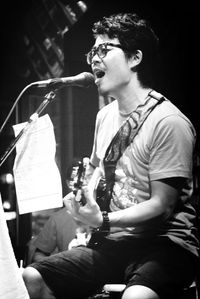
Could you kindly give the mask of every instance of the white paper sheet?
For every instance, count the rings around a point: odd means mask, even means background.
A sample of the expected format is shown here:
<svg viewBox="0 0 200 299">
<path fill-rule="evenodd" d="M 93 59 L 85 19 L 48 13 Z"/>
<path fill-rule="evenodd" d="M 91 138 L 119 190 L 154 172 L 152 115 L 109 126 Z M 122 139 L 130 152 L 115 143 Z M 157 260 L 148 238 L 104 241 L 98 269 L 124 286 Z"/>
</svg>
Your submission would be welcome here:
<svg viewBox="0 0 200 299">
<path fill-rule="evenodd" d="M 19 213 L 21 214 L 60 207 L 63 205 L 62 196 L 62 187 L 60 173 L 55 160 L 56 144 L 53 125 L 49 116 L 47 114 L 33 121 L 26 131 L 16 144 L 16 156 L 13 169 Z M 26 122 L 13 126 L 16 137 L 22 129 L 26 126 Z"/>
<path fill-rule="evenodd" d="M 30 299 L 22 277 L 21 272 L 17 264 L 12 246 L 5 217 L 3 209 L 1 195 L 0 196 L 0 299 Z"/>
</svg>

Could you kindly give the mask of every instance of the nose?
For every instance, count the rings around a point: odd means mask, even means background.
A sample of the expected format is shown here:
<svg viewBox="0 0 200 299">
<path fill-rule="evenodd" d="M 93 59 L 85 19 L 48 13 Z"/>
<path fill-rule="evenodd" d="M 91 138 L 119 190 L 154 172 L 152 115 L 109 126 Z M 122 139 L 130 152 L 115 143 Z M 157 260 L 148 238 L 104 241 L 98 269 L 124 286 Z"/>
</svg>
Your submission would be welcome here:
<svg viewBox="0 0 200 299">
<path fill-rule="evenodd" d="M 91 64 L 100 63 L 102 60 L 97 53 L 95 53 L 91 60 Z"/>
<path fill-rule="evenodd" d="M 101 61 L 101 57 L 100 59 L 99 57 L 96 53 L 93 58 L 92 56 L 92 63 L 90 64 L 94 64 L 93 65 L 101 63 L 102 59 Z"/>
</svg>

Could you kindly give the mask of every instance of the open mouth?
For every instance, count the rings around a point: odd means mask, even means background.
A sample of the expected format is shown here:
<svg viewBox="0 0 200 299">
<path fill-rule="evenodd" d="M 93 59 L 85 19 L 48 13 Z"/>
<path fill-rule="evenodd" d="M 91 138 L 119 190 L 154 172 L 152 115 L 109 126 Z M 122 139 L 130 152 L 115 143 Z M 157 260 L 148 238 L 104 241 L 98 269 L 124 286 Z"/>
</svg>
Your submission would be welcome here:
<svg viewBox="0 0 200 299">
<path fill-rule="evenodd" d="M 95 76 L 98 78 L 102 78 L 105 74 L 105 72 L 101 70 L 97 70 L 96 72 L 95 70 Z"/>
</svg>

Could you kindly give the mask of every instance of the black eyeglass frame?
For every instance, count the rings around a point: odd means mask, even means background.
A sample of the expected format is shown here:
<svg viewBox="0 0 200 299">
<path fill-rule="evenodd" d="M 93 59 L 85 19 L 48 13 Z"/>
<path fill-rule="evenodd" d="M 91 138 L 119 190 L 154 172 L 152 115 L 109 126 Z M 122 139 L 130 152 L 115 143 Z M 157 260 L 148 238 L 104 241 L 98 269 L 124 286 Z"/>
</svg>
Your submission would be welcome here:
<svg viewBox="0 0 200 299">
<path fill-rule="evenodd" d="M 100 44 L 96 47 L 94 47 L 86 54 L 87 62 L 90 66 L 92 64 L 92 60 L 95 55 L 97 54 L 100 59 L 104 58 L 110 50 L 111 50 L 113 49 L 108 49 L 107 46 L 110 46 L 119 48 L 123 49 L 123 48 L 120 44 L 116 44 L 108 42 Z M 103 52 L 99 53 L 99 49 L 103 50 Z"/>
</svg>

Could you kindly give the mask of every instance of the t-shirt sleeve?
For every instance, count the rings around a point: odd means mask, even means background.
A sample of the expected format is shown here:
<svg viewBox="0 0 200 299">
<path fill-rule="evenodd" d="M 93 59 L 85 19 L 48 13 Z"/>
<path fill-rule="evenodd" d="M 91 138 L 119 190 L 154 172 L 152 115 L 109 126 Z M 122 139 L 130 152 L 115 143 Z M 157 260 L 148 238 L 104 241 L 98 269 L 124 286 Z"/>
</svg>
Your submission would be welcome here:
<svg viewBox="0 0 200 299">
<path fill-rule="evenodd" d="M 50 215 L 50 217 L 45 224 L 43 228 L 38 235 L 35 240 L 33 244 L 35 247 L 46 253 L 48 253 L 50 254 L 55 250 L 56 246 L 56 225 L 54 220 Z"/>
<path fill-rule="evenodd" d="M 153 133 L 153 139 L 152 143 L 150 147 L 150 167 L 149 171 L 151 180 L 154 180 L 178 176 L 176 177 L 180 177 L 191 178 L 192 176 L 192 158 L 194 144 L 195 140 L 194 133 L 192 129 L 192 125 L 183 118 L 179 116 L 175 115 L 171 115 L 161 120 L 155 129 Z"/>
</svg>

